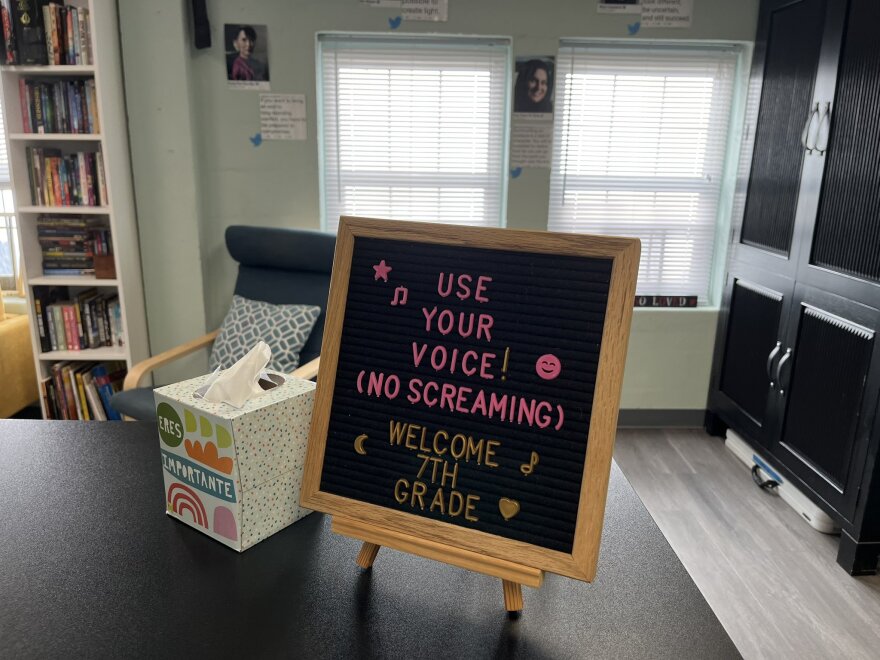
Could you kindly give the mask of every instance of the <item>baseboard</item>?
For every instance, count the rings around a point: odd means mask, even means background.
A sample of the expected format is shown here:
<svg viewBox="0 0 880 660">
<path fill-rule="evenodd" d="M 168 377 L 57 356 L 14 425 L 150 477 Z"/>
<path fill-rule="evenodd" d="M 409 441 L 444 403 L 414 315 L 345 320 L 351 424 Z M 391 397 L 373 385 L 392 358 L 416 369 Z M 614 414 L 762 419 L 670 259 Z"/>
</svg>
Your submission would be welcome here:
<svg viewBox="0 0 880 660">
<path fill-rule="evenodd" d="M 706 410 L 702 409 L 620 409 L 618 420 L 618 428 L 697 428 L 703 427 Z"/>
</svg>

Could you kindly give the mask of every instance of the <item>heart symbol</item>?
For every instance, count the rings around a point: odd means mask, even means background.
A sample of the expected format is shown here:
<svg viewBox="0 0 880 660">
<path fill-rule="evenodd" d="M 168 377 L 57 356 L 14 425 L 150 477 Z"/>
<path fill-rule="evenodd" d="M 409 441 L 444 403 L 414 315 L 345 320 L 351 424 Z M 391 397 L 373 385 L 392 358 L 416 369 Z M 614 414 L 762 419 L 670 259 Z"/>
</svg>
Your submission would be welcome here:
<svg viewBox="0 0 880 660">
<path fill-rule="evenodd" d="M 515 179 L 519 177 L 521 175 L 522 171 L 522 167 L 518 167 L 510 169 L 510 174 L 511 178 Z"/>
<path fill-rule="evenodd" d="M 398 16 L 396 17 L 387 19 L 390 29 L 395 30 L 399 28 L 402 22 L 402 16 Z"/>
<path fill-rule="evenodd" d="M 520 510 L 520 506 L 518 501 L 504 497 L 499 500 L 499 509 L 505 520 L 509 520 L 518 514 Z"/>
<path fill-rule="evenodd" d="M 630 24 L 627 25 L 627 28 L 630 35 L 634 35 L 639 32 L 640 28 L 640 21 L 637 21 L 637 22 Z"/>
<path fill-rule="evenodd" d="M 253 136 L 248 138 L 253 144 L 256 147 L 260 146 L 262 142 L 262 137 L 261 133 L 257 133 Z"/>
</svg>

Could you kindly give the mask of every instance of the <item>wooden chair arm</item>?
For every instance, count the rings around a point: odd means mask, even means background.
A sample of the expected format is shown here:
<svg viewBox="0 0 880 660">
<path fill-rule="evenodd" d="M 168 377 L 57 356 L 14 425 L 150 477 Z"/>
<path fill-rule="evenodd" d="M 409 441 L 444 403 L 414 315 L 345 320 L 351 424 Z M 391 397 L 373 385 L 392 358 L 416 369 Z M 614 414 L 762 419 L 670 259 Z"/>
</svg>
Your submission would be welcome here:
<svg viewBox="0 0 880 660">
<path fill-rule="evenodd" d="M 152 371 L 211 344 L 219 333 L 218 329 L 191 341 L 172 348 L 133 365 L 129 370 L 124 381 L 123 390 L 126 391 L 138 387 L 143 379 Z"/>
<path fill-rule="evenodd" d="M 320 358 L 320 356 L 305 364 L 300 366 L 291 373 L 292 376 L 308 380 L 312 379 L 318 375 Z"/>
</svg>

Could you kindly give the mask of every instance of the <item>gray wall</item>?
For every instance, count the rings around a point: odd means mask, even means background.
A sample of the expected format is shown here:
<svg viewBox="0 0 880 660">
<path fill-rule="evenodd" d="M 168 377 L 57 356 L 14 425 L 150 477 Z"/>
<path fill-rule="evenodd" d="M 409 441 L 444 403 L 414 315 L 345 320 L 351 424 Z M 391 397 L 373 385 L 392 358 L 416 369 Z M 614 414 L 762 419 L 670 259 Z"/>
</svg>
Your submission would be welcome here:
<svg viewBox="0 0 880 660">
<path fill-rule="evenodd" d="M 397 13 L 392 9 L 369 9 L 355 0 L 208 0 L 213 47 L 200 52 L 191 47 L 189 2 L 165 0 L 159 3 L 119 0 L 128 110 L 151 347 L 154 354 L 220 325 L 228 306 L 236 272 L 223 243 L 224 228 L 232 223 L 319 229 L 318 162 L 315 113 L 315 32 L 328 30 L 389 32 L 387 19 Z M 400 31 L 512 35 L 516 54 L 554 54 L 560 37 L 712 39 L 752 41 L 756 25 L 758 0 L 696 0 L 692 28 L 672 30 L 643 29 L 636 37 L 628 37 L 627 24 L 635 20 L 632 16 L 599 14 L 594 0 L 450 0 L 448 23 L 405 22 Z M 622 400 L 623 408 L 701 409 L 705 404 L 718 311 L 704 309 L 663 311 L 636 310 Z M 222 28 L 227 23 L 267 24 L 273 93 L 305 93 L 308 113 L 308 140 L 265 142 L 257 148 L 247 139 L 259 131 L 258 93 L 227 90 Z M 550 170 L 527 169 L 509 185 L 508 227 L 546 229 Z M 184 377 L 206 367 L 202 357 L 184 369 L 167 370 L 159 376 L 164 381 Z"/>
</svg>

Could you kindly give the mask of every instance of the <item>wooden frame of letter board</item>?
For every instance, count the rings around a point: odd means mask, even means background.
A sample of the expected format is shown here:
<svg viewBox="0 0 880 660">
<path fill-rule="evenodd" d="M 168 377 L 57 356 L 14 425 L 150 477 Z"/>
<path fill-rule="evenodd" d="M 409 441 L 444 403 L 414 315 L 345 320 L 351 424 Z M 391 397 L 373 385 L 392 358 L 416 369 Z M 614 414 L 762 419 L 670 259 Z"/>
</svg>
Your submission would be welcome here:
<svg viewBox="0 0 880 660">
<path fill-rule="evenodd" d="M 595 577 L 618 413 L 619 400 L 632 313 L 640 251 L 639 239 L 472 227 L 342 217 L 338 230 L 317 387 L 301 494 L 302 506 L 334 515 L 333 530 L 377 546 L 384 545 L 530 586 L 540 586 L 545 571 L 589 582 Z M 320 485 L 345 312 L 354 239 L 362 237 L 525 252 L 609 258 L 613 261 L 580 496 L 573 548 L 569 554 L 321 491 Z"/>
</svg>

